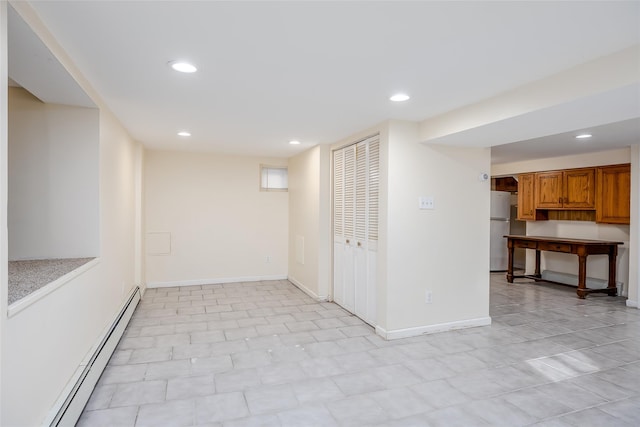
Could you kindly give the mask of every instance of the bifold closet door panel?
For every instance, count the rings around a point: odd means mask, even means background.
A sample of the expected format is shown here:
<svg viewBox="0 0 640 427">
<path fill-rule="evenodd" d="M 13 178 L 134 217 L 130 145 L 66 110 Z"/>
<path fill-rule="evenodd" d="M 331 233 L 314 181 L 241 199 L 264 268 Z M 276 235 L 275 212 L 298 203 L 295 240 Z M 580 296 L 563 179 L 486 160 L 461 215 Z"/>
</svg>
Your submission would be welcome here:
<svg viewBox="0 0 640 427">
<path fill-rule="evenodd" d="M 352 313 L 355 313 L 356 295 L 355 283 L 356 279 L 356 268 L 354 260 L 355 256 L 354 250 L 350 243 L 344 246 L 343 259 L 343 289 L 344 301 L 343 307 Z"/>
<path fill-rule="evenodd" d="M 333 252 L 334 256 L 333 267 L 333 300 L 339 305 L 344 306 L 344 245 L 345 241 L 344 236 L 344 150 L 333 152 L 333 243 Z"/>
<path fill-rule="evenodd" d="M 377 257 L 377 251 L 373 250 L 369 250 L 367 256 L 368 263 L 367 264 L 367 286 L 368 290 L 367 296 L 366 319 L 370 324 L 375 326 L 377 323 Z"/>
<path fill-rule="evenodd" d="M 378 228 L 379 170 L 379 142 L 377 138 L 371 138 L 362 142 L 335 151 L 333 157 L 333 180 L 334 260 L 334 300 L 346 309 L 371 324 L 375 324 L 376 316 L 376 271 Z"/>
<path fill-rule="evenodd" d="M 333 301 L 342 306 L 345 306 L 344 299 L 344 261 L 345 257 L 343 253 L 344 249 L 344 244 L 334 242 L 334 246 L 333 281 Z"/>
<path fill-rule="evenodd" d="M 370 321 L 368 314 L 367 300 L 369 291 L 368 287 L 367 256 L 367 251 L 361 247 L 356 249 L 355 250 L 355 275 L 354 279 L 355 301 L 355 309 L 354 314 L 355 314 L 362 319 L 368 322 Z"/>
</svg>

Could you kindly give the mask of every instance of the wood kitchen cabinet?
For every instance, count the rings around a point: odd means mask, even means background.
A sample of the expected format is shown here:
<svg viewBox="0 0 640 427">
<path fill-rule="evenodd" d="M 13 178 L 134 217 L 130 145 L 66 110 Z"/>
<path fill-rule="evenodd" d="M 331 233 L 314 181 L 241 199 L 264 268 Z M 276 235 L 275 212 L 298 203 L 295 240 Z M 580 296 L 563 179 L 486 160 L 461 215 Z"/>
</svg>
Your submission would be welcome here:
<svg viewBox="0 0 640 427">
<path fill-rule="evenodd" d="M 564 209 L 595 209 L 595 168 L 586 168 L 584 169 L 574 169 L 564 171 L 563 178 L 564 195 L 563 206 Z"/>
<path fill-rule="evenodd" d="M 563 195 L 562 182 L 563 171 L 551 171 L 547 172 L 540 172 L 535 174 L 535 207 L 539 209 L 562 208 L 562 199 Z"/>
<path fill-rule="evenodd" d="M 517 218 L 520 220 L 536 220 L 536 214 L 534 202 L 534 195 L 535 173 L 518 174 L 518 199 Z"/>
<path fill-rule="evenodd" d="M 597 168 L 596 218 L 596 222 L 602 223 L 625 224 L 630 224 L 630 199 L 631 173 L 629 164 L 617 165 L 601 167 Z"/>
<path fill-rule="evenodd" d="M 587 210 L 591 210 L 595 209 L 595 190 L 596 186 L 595 179 L 595 168 L 585 168 L 581 169 L 576 169 L 557 171 L 539 172 L 535 174 L 535 209 L 557 209 L 568 210 L 572 209 Z"/>
</svg>

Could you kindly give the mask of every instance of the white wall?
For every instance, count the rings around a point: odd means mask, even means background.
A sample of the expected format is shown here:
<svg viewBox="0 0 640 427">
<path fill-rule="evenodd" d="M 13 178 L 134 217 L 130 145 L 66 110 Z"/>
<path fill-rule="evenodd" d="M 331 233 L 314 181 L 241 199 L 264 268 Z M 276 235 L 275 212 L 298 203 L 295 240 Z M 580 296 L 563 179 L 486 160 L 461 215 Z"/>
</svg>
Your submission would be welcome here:
<svg viewBox="0 0 640 427">
<path fill-rule="evenodd" d="M 330 147 L 325 145 L 314 147 L 289 159 L 289 251 L 288 270 L 289 280 L 316 299 L 325 300 L 330 297 L 331 269 L 330 258 L 331 254 L 330 183 Z"/>
<path fill-rule="evenodd" d="M 8 216 L 10 260 L 56 258 L 95 257 L 99 251 L 99 195 L 98 191 L 99 111 L 95 109 L 43 103 L 23 88 L 9 88 L 9 199 Z"/>
<path fill-rule="evenodd" d="M 1 411 L 0 426 L 35 426 L 41 424 L 85 358 L 114 319 L 130 290 L 135 286 L 134 271 L 135 230 L 139 213 L 135 203 L 140 181 L 136 179 L 142 166 L 139 145 L 132 140 L 76 68 L 74 64 L 51 36 L 27 3 L 18 2 L 13 6 L 36 31 L 47 45 L 100 108 L 99 148 L 100 256 L 97 265 L 10 317 L 7 314 L 7 282 L 6 271 L 8 238 L 4 227 L 0 227 L 2 251 L 2 274 L 0 310 L 0 322 L 2 337 L 0 374 L 2 378 L 0 407 Z M 6 164 L 6 140 L 3 135 L 1 157 L 3 164 L 0 175 L 0 188 L 6 195 L 7 181 Z M 6 24 L 4 17 L 6 3 L 2 1 L 2 37 L 6 37 Z M 3 197 L 0 212 L 1 218 L 6 218 L 7 206 Z M 3 89 L 0 105 L 5 105 L 8 97 Z M 3 55 L 1 66 L 5 79 L 6 59 Z M 2 122 L 6 122 L 7 112 L 2 109 Z"/>
<path fill-rule="evenodd" d="M 485 148 L 464 148 L 419 144 L 419 123 L 393 122 L 389 123 L 387 187 L 387 234 L 386 238 L 387 266 L 386 289 L 387 311 L 387 331 L 400 331 L 413 328 L 428 330 L 450 329 L 460 322 L 483 324 L 489 323 L 489 221 L 490 181 L 481 182 L 477 179 L 481 172 L 488 172 L 490 167 L 490 150 Z M 435 210 L 418 210 L 419 196 L 434 196 Z M 425 304 L 425 294 L 427 290 L 432 292 L 433 300 L 431 304 Z"/>
<path fill-rule="evenodd" d="M 625 243 L 618 247 L 617 268 L 617 281 L 623 283 L 623 294 L 627 295 L 629 288 L 630 225 L 599 224 L 588 221 L 550 221 L 527 221 L 526 234 L 557 237 L 620 241 Z M 527 172 L 575 168 L 627 163 L 631 162 L 630 149 L 626 148 L 593 153 L 495 165 L 492 166 L 492 175 L 497 176 Z M 541 270 L 549 270 L 569 274 L 578 275 L 578 264 L 576 255 L 547 252 L 542 252 L 541 265 Z M 599 279 L 608 279 L 608 256 L 589 256 L 587 263 L 587 276 Z M 528 274 L 533 274 L 535 267 L 535 252 L 527 249 L 527 263 L 526 270 Z M 639 191 L 632 186 L 632 193 Z"/>
<path fill-rule="evenodd" d="M 288 192 L 267 192 L 259 190 L 260 164 L 287 165 L 287 159 L 248 157 L 205 153 L 154 151 L 147 151 L 145 155 L 145 226 L 147 239 L 146 278 L 148 286 L 165 286 L 169 285 L 256 280 L 287 277 L 288 251 Z M 166 232 L 171 236 L 170 254 L 165 255 L 151 255 L 152 250 L 149 246 L 149 233 Z"/>
</svg>

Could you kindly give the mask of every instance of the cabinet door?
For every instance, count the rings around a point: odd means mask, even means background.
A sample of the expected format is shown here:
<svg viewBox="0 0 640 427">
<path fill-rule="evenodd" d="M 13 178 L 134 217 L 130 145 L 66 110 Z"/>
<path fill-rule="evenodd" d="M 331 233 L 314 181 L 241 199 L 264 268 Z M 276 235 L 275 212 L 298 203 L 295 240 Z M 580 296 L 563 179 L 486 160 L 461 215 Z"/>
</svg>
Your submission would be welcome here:
<svg viewBox="0 0 640 427">
<path fill-rule="evenodd" d="M 546 172 L 536 173 L 535 192 L 535 207 L 538 209 L 561 208 L 563 207 L 563 171 L 552 171 Z"/>
<path fill-rule="evenodd" d="M 585 169 L 579 169 L 567 170 L 563 172 L 563 208 L 568 209 L 595 209 L 595 168 L 587 168 Z"/>
<path fill-rule="evenodd" d="M 520 174 L 518 177 L 518 209 L 517 211 L 518 219 L 523 220 L 535 220 L 534 192 L 535 174 L 531 173 L 527 174 Z"/>
<path fill-rule="evenodd" d="M 597 175 L 596 214 L 596 222 L 604 223 L 625 224 L 630 224 L 630 165 L 626 164 L 597 168 Z"/>
</svg>

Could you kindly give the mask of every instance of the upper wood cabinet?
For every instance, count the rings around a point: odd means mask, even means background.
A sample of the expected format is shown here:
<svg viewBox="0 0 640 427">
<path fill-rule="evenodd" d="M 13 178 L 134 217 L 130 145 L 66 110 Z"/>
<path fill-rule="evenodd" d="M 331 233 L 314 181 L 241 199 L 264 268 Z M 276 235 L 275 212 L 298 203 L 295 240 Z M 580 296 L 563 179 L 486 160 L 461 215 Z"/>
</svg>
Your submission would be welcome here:
<svg viewBox="0 0 640 427">
<path fill-rule="evenodd" d="M 518 175 L 518 220 L 566 220 L 595 221 L 599 223 L 630 224 L 630 207 L 631 173 L 629 164 L 585 168 L 525 173 Z"/>
<path fill-rule="evenodd" d="M 563 190 L 562 185 L 563 177 L 562 179 L 563 171 L 551 171 L 549 172 L 540 172 L 535 174 L 535 186 L 536 190 L 535 195 L 535 207 L 541 209 L 558 208 L 562 208 L 563 202 L 562 204 Z"/>
<path fill-rule="evenodd" d="M 631 173 L 629 164 L 616 165 L 597 168 L 596 216 L 596 222 L 604 223 L 625 224 L 630 224 L 630 201 Z"/>
<path fill-rule="evenodd" d="M 584 169 L 575 169 L 563 171 L 563 186 L 564 190 L 563 209 L 595 209 L 595 168 L 586 168 Z"/>
<path fill-rule="evenodd" d="M 566 210 L 575 209 L 586 210 L 595 209 L 595 168 L 584 168 L 582 169 L 576 169 L 557 171 L 539 172 L 535 174 L 535 209 L 561 209 Z"/>
<path fill-rule="evenodd" d="M 518 199 L 517 216 L 519 220 L 536 220 L 536 215 L 534 201 L 535 201 L 534 196 L 535 173 L 519 174 L 518 177 Z"/>
</svg>

